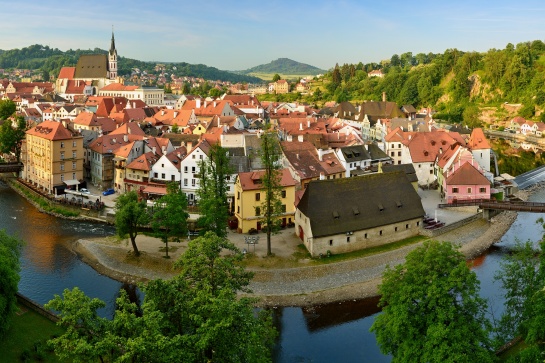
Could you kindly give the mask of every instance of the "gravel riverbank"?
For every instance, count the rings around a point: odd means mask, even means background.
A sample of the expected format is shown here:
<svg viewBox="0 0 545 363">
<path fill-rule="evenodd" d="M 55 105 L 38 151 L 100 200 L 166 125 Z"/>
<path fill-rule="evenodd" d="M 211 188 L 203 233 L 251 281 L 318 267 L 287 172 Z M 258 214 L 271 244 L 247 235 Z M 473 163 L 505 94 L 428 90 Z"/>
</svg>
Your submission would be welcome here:
<svg viewBox="0 0 545 363">
<path fill-rule="evenodd" d="M 377 296 L 382 273 L 387 265 L 393 266 L 404 262 L 405 255 L 421 244 L 419 243 L 391 251 L 337 263 L 290 268 L 260 269 L 254 270 L 255 276 L 250 286 L 253 292 L 252 296 L 260 298 L 260 306 L 287 306 L 294 305 L 301 306 Z M 74 246 L 75 251 L 88 263 L 100 272 L 118 280 L 134 283 L 151 279 L 172 277 L 175 273 L 170 270 L 171 263 L 185 250 L 186 244 L 171 253 L 172 259 L 164 260 L 157 251 L 164 245 L 157 239 L 145 236 L 138 236 L 138 243 L 144 257 L 140 260 L 132 258 L 128 247 L 110 239 L 80 240 Z M 461 251 L 470 259 L 478 256 L 500 239 L 517 217 L 515 212 L 502 212 L 489 222 L 479 219 L 462 227 L 439 236 L 438 240 L 449 241 L 460 245 Z"/>
</svg>

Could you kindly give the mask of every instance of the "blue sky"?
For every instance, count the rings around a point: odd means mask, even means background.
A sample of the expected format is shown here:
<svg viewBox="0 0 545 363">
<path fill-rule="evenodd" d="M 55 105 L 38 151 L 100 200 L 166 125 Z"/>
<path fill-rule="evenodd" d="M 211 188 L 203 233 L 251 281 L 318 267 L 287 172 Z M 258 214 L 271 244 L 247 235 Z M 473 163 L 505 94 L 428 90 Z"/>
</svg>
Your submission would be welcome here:
<svg viewBox="0 0 545 363">
<path fill-rule="evenodd" d="M 343 1 L 305 0 L 280 1 L 266 0 L 219 1 L 215 0 L 195 1 L 94 0 L 88 1 L 71 0 L 13 1 L 0 0 L 0 49 L 5 50 L 39 44 L 61 49 L 108 49 L 113 24 L 118 55 L 145 61 L 185 62 L 193 64 L 200 63 L 226 70 L 242 70 L 284 57 L 325 69 L 333 67 L 337 63 L 380 62 L 394 54 L 428 52 L 441 53 L 450 47 L 464 51 L 485 51 L 491 48 L 504 48 L 506 44 L 545 38 L 545 1 L 411 1 L 347 0 Z"/>
</svg>

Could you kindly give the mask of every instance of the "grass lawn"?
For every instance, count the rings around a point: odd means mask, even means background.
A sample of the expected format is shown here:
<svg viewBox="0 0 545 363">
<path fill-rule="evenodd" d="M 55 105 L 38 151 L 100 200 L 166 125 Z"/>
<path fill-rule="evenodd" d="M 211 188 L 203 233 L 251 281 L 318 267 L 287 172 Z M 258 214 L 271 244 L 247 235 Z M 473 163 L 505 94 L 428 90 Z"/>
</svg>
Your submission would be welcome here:
<svg viewBox="0 0 545 363">
<path fill-rule="evenodd" d="M 56 335 L 61 335 L 64 330 L 51 321 L 32 310 L 18 304 L 20 310 L 13 319 L 11 326 L 6 335 L 0 342 L 0 362 L 12 363 L 13 362 L 59 362 L 55 355 L 47 348 L 46 341 Z"/>
</svg>

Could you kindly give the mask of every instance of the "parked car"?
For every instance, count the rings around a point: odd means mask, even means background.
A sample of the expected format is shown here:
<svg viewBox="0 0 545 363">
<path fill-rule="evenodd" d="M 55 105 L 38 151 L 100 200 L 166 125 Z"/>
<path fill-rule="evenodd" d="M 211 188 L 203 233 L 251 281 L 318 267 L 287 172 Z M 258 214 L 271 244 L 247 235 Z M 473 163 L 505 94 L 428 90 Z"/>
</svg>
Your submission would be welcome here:
<svg viewBox="0 0 545 363">
<path fill-rule="evenodd" d="M 115 193 L 115 190 L 112 188 L 110 188 L 106 190 L 102 193 L 104 196 L 110 195 Z"/>
<path fill-rule="evenodd" d="M 90 191 L 89 190 L 85 188 L 81 188 L 80 190 L 79 188 L 79 192 L 86 194 L 90 194 Z"/>
</svg>

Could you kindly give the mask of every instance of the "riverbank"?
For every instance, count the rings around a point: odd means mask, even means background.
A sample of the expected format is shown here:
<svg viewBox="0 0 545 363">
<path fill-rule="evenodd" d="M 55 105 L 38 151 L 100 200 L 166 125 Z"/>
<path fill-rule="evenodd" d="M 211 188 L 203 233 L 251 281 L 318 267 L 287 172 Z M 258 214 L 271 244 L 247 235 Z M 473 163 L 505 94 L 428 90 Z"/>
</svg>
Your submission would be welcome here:
<svg viewBox="0 0 545 363">
<path fill-rule="evenodd" d="M 250 268 L 255 274 L 250 286 L 253 292 L 250 296 L 260 298 L 259 306 L 305 306 L 377 296 L 382 273 L 386 267 L 403 263 L 406 255 L 422 243 L 416 243 L 395 250 L 336 263 L 308 266 L 304 259 L 294 267 L 284 268 Z M 138 259 L 133 257 L 130 246 L 126 241 L 119 241 L 114 237 L 80 240 L 75 243 L 74 250 L 83 260 L 99 272 L 120 281 L 134 283 L 146 281 L 151 279 L 172 277 L 176 273 L 172 270 L 173 262 L 187 249 L 187 241 L 169 244 L 172 248 L 169 253 L 170 259 L 164 259 L 164 244 L 158 239 L 152 237 L 139 235 L 136 240 L 142 255 Z M 502 237 L 517 217 L 515 212 L 502 212 L 490 221 L 477 220 L 453 231 L 441 235 L 437 239 L 458 244 L 462 252 L 469 259 L 479 256 Z M 285 231 L 284 235 L 274 236 L 273 245 L 279 252 L 280 239 L 288 240 L 292 231 Z M 289 254 L 284 251 L 278 259 L 290 259 Z M 282 250 L 289 250 L 289 243 L 283 242 L 287 246 Z"/>
</svg>

